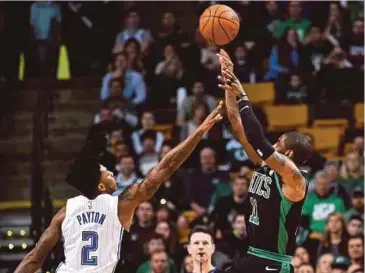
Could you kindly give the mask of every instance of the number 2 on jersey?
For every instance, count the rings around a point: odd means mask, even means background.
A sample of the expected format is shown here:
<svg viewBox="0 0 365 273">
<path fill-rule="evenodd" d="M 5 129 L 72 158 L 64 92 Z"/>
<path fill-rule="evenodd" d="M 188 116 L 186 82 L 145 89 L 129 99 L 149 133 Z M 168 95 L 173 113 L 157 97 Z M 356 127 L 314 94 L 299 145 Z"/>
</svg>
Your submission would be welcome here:
<svg viewBox="0 0 365 273">
<path fill-rule="evenodd" d="M 90 258 L 90 252 L 95 252 L 98 248 L 98 233 L 93 231 L 83 231 L 82 234 L 82 241 L 87 241 L 90 243 L 84 246 L 83 247 L 81 253 L 81 264 L 84 265 L 97 265 L 97 256 L 91 256 Z"/>
<path fill-rule="evenodd" d="M 250 202 L 252 206 L 252 212 L 249 218 L 249 222 L 250 222 L 256 225 L 259 225 L 259 221 L 258 210 L 257 200 L 255 198 L 251 197 L 250 198 Z"/>
</svg>

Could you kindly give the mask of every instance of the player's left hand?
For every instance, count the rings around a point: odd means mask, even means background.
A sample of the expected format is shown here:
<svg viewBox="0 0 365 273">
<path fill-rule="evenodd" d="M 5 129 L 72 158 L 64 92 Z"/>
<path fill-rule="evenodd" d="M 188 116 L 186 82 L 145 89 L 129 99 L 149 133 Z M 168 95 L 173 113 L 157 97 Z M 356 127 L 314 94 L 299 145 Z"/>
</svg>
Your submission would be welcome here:
<svg viewBox="0 0 365 273">
<path fill-rule="evenodd" d="M 218 57 L 221 65 L 221 72 L 225 71 L 223 70 L 229 70 L 227 71 L 233 72 L 234 67 L 233 63 L 228 54 L 224 49 L 220 49 L 220 52 L 218 53 L 217 54 Z"/>
<path fill-rule="evenodd" d="M 226 91 L 234 93 L 237 96 L 245 96 L 246 94 L 240 82 L 233 72 L 227 70 L 223 70 L 222 72 L 222 76 L 218 76 L 218 80 L 220 81 L 220 84 L 218 84 L 218 87 Z"/>
<path fill-rule="evenodd" d="M 199 127 L 199 128 L 205 132 L 209 131 L 213 126 L 216 123 L 221 120 L 222 120 L 221 110 L 223 105 L 223 103 L 221 100 L 218 105 L 207 117 Z"/>
</svg>

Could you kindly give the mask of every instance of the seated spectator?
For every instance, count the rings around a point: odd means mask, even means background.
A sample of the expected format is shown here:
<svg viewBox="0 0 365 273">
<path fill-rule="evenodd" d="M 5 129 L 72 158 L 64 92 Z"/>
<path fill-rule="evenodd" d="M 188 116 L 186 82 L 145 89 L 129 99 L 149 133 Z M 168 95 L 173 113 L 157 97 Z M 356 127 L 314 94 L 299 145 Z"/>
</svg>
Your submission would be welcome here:
<svg viewBox="0 0 365 273">
<path fill-rule="evenodd" d="M 347 225 L 347 231 L 350 237 L 361 235 L 363 235 L 363 222 L 362 218 L 356 215 L 354 215 L 350 217 L 350 218 Z"/>
<path fill-rule="evenodd" d="M 334 212 L 328 216 L 325 231 L 324 238 L 320 244 L 318 250 L 318 256 L 327 253 L 331 253 L 334 257 L 345 256 L 347 255 L 347 243 L 348 237 L 345 222 L 342 215 L 338 213 Z"/>
<path fill-rule="evenodd" d="M 242 163 L 249 159 L 247 154 L 240 142 L 234 138 L 232 138 L 226 143 L 225 150 L 227 154 L 228 163 L 231 167 Z"/>
<path fill-rule="evenodd" d="M 175 14 L 171 11 L 166 11 L 162 16 L 161 25 L 158 32 L 157 37 L 158 35 L 158 41 L 162 47 L 163 47 L 169 44 L 176 46 L 180 46 L 180 44 L 183 40 L 182 35 L 182 31 L 176 21 Z"/>
<path fill-rule="evenodd" d="M 356 68 L 361 68 L 363 71 L 364 63 L 364 22 L 358 19 L 353 22 L 352 29 L 351 33 L 349 34 L 347 38 L 344 42 L 343 48 L 344 48 L 349 60 Z"/>
<path fill-rule="evenodd" d="M 186 91 L 184 88 L 186 84 L 185 79 L 185 71 L 181 60 L 176 51 L 172 45 L 166 45 L 164 49 L 164 60 L 158 63 L 155 69 L 155 74 L 156 76 L 153 81 L 153 95 L 151 96 L 151 100 L 156 107 L 165 107 L 171 104 L 177 103 L 179 95 L 178 91 L 181 87 L 185 90 L 183 92 L 185 95 Z"/>
<path fill-rule="evenodd" d="M 115 57 L 113 66 L 111 72 L 108 72 L 104 77 L 102 81 L 102 86 L 100 92 L 100 96 L 101 100 L 105 100 L 112 96 L 111 91 L 109 87 L 111 80 L 117 78 L 123 78 L 124 83 L 124 87 L 121 97 L 128 103 L 135 106 L 139 105 L 145 102 L 146 96 L 146 88 L 144 80 L 141 74 L 133 70 L 127 68 L 128 64 L 128 57 L 126 53 L 118 53 Z"/>
<path fill-rule="evenodd" d="M 358 153 L 362 158 L 363 161 L 364 159 L 364 137 L 362 136 L 358 136 L 354 138 L 353 143 L 353 148 L 352 146 L 353 151 Z"/>
<path fill-rule="evenodd" d="M 190 177 L 188 171 L 181 167 L 175 171 L 169 179 L 162 184 L 154 195 L 155 199 L 161 201 L 163 198 L 165 201 L 167 206 L 172 209 L 183 210 L 186 206 L 185 201 L 186 187 L 189 183 Z M 160 155 L 160 160 L 172 149 L 171 145 L 165 143 L 162 147 Z"/>
<path fill-rule="evenodd" d="M 157 249 L 153 251 L 149 252 L 150 257 L 149 261 L 147 261 L 139 266 L 136 272 L 139 273 L 177 273 L 176 267 L 174 261 L 170 258 L 169 257 L 165 249 L 165 247 L 162 248 L 164 249 Z"/>
<path fill-rule="evenodd" d="M 160 204 L 157 210 L 156 211 L 156 222 L 158 223 L 162 221 L 168 222 L 172 221 L 173 217 L 171 215 L 172 213 L 169 208 L 170 207 L 165 204 L 161 204 L 161 201 Z"/>
<path fill-rule="evenodd" d="M 204 103 L 208 106 L 209 110 L 209 113 L 214 110 L 214 109 L 216 105 L 216 99 L 212 96 L 204 93 L 204 85 L 201 81 L 197 81 L 193 84 L 192 93 L 193 95 L 188 97 L 184 99 L 180 108 L 178 109 L 177 124 L 181 126 L 186 123 L 186 121 L 192 118 L 193 114 L 193 106 L 197 103 Z"/>
<path fill-rule="evenodd" d="M 211 197 L 216 187 L 220 183 L 227 183 L 231 180 L 227 171 L 221 171 L 217 169 L 216 158 L 216 154 L 214 150 L 209 147 L 205 147 L 200 152 L 200 168 L 196 168 L 192 171 L 191 178 L 187 192 L 186 197 L 189 202 L 191 209 L 195 211 L 198 216 L 201 216 L 207 213 L 208 205 L 209 207 Z"/>
<path fill-rule="evenodd" d="M 283 36 L 276 45 L 274 45 L 271 51 L 269 61 L 269 70 L 264 77 L 265 80 L 272 80 L 282 77 L 286 78 L 292 73 L 297 70 L 301 64 L 301 60 L 303 59 L 302 53 L 303 55 L 302 47 L 298 39 L 297 32 L 293 29 L 289 29 L 285 31 L 284 36 Z"/>
<path fill-rule="evenodd" d="M 290 3 L 289 1 L 288 12 L 289 18 L 283 22 L 281 23 L 279 27 L 275 33 L 275 37 L 278 38 L 285 36 L 285 32 L 289 29 L 294 29 L 297 33 L 299 40 L 299 41 L 303 41 L 305 36 L 307 33 L 311 24 L 308 20 L 302 18 L 301 16 L 302 8 L 302 4 L 298 1 L 291 1 Z"/>
<path fill-rule="evenodd" d="M 325 28 L 324 32 L 327 38 L 331 43 L 334 47 L 339 47 L 343 38 L 344 38 L 344 34 L 346 30 L 345 22 L 343 17 L 341 8 L 339 3 L 332 2 L 329 6 L 329 9 L 328 22 Z"/>
<path fill-rule="evenodd" d="M 145 130 L 140 137 L 140 140 L 142 144 L 142 151 L 138 156 L 139 165 L 141 173 L 143 176 L 147 176 L 150 171 L 158 164 L 159 159 L 159 155 L 156 151 L 155 148 L 156 146 L 157 132 L 153 130 Z"/>
<path fill-rule="evenodd" d="M 300 258 L 304 265 L 305 264 L 311 264 L 311 258 L 308 251 L 303 247 L 297 247 L 295 250 L 294 256 L 296 256 Z"/>
<path fill-rule="evenodd" d="M 135 10 L 130 10 L 127 15 L 125 19 L 124 29 L 118 33 L 115 39 L 115 43 L 113 51 L 115 53 L 121 52 L 124 48 L 125 44 L 130 38 L 134 38 L 140 43 L 141 47 L 141 51 L 144 52 L 148 51 L 150 45 L 153 40 L 150 32 L 148 29 L 144 29 L 140 27 L 140 22 L 141 20 L 139 12 Z"/>
<path fill-rule="evenodd" d="M 116 196 L 117 196 L 121 193 L 129 186 L 142 181 L 142 178 L 139 177 L 136 172 L 136 168 L 134 158 L 131 156 L 125 156 L 120 159 L 118 169 L 118 175 L 116 176 L 117 190 L 112 194 Z"/>
<path fill-rule="evenodd" d="M 364 188 L 364 167 L 363 169 L 364 162 L 362 161 L 362 157 L 357 153 L 356 152 L 352 152 L 352 153 L 347 154 L 343 163 L 340 170 L 340 178 L 339 182 L 344 186 L 351 192 L 355 187 L 360 187 Z"/>
<path fill-rule="evenodd" d="M 143 75 L 145 74 L 145 70 L 141 55 L 141 46 L 139 42 L 134 38 L 129 38 L 125 43 L 124 47 L 126 52 L 128 56 L 128 62 L 127 69 L 135 71 L 142 74 Z"/>
<path fill-rule="evenodd" d="M 331 266 L 334 260 L 334 258 L 332 254 L 322 254 L 324 255 L 320 256 L 317 262 L 316 271 L 316 273 L 331 273 Z"/>
<path fill-rule="evenodd" d="M 309 228 L 311 232 L 310 238 L 319 240 L 323 238 L 323 235 L 325 231 L 326 220 L 329 215 L 333 212 L 338 212 L 343 214 L 345 211 L 343 200 L 342 200 L 333 194 L 330 193 L 330 183 L 328 175 L 324 171 L 320 171 L 316 173 L 314 180 L 315 186 L 314 192 L 308 195 L 303 207 L 303 216 L 309 217 Z"/>
<path fill-rule="evenodd" d="M 123 141 L 117 141 L 113 147 L 113 154 L 116 158 L 118 163 L 122 157 L 130 156 L 132 154 L 130 149 L 128 145 L 128 144 Z"/>
<path fill-rule="evenodd" d="M 335 258 L 333 263 L 331 265 L 331 269 L 332 269 L 331 273 L 347 273 L 347 270 L 350 264 L 350 263 L 349 259 L 345 256 L 340 256 Z"/>
<path fill-rule="evenodd" d="M 183 264 L 181 267 L 180 273 L 193 273 L 193 259 L 191 255 L 186 255 L 184 259 Z"/>
<path fill-rule="evenodd" d="M 142 247 L 145 245 L 150 246 L 150 250 L 154 250 L 154 248 L 164 248 L 163 239 L 161 236 L 154 233 L 154 211 L 151 202 L 147 201 L 148 202 L 141 203 L 137 208 L 135 214 L 135 220 L 131 227 L 130 232 L 126 232 L 123 237 L 123 244 L 121 244 L 121 253 L 125 253 L 122 256 L 125 265 L 122 267 L 128 272 L 135 272 L 138 266 L 146 260 L 146 257 Z"/>
<path fill-rule="evenodd" d="M 363 188 L 359 187 L 358 187 L 354 189 L 352 193 L 352 200 L 351 198 L 352 204 L 352 208 L 347 211 L 345 215 L 345 218 L 347 223 L 352 216 L 357 216 L 364 220 L 364 192 Z"/>
<path fill-rule="evenodd" d="M 269 1 L 265 2 L 265 14 L 264 23 L 263 21 L 266 30 L 273 36 L 278 30 L 281 24 L 281 16 L 278 4 L 276 1 Z"/>
<path fill-rule="evenodd" d="M 294 273 L 298 272 L 299 268 L 302 266 L 303 262 L 298 256 L 294 256 L 292 259 L 291 264 L 292 265 L 294 269 Z"/>
<path fill-rule="evenodd" d="M 302 80 L 299 75 L 295 74 L 290 75 L 290 80 L 288 86 L 288 87 L 281 92 L 282 94 L 280 99 L 279 99 L 281 103 L 292 104 L 299 104 L 306 103 L 308 98 L 308 92 L 307 87 L 303 84 Z"/>
<path fill-rule="evenodd" d="M 218 250 L 225 254 L 229 256 L 230 259 L 233 259 L 238 252 L 243 257 L 246 253 L 249 245 L 246 228 L 245 220 L 245 216 L 242 214 L 236 214 L 232 221 L 232 229 L 228 231 L 224 234 L 222 240 L 218 244 Z"/>
<path fill-rule="evenodd" d="M 307 55 L 310 59 L 315 72 L 318 72 L 321 68 L 323 62 L 324 62 L 325 58 L 333 49 L 333 45 L 327 40 L 325 35 L 322 32 L 319 26 L 313 25 L 310 30 L 308 34 L 305 38 L 303 42 L 304 47 L 303 49 Z"/>
<path fill-rule="evenodd" d="M 208 71 L 215 72 L 219 71 L 220 67 L 220 64 L 219 59 L 218 59 L 216 54 L 219 53 L 219 49 L 217 46 L 213 45 L 208 45 L 208 46 L 201 49 L 201 57 L 200 62 L 203 67 Z"/>
<path fill-rule="evenodd" d="M 181 127 L 180 134 L 180 141 L 183 141 L 185 139 L 194 132 L 196 131 L 196 130 L 202 123 L 209 114 L 209 110 L 207 105 L 204 103 L 197 103 L 193 105 L 193 114 L 192 119 L 187 121 L 186 124 Z M 212 130 L 206 133 L 203 137 L 203 139 L 214 139 L 216 140 L 221 138 L 221 132 L 220 127 L 216 126 L 216 127 L 212 128 Z"/>
<path fill-rule="evenodd" d="M 233 193 L 227 196 L 222 197 L 217 200 L 212 216 L 213 220 L 215 224 L 216 232 L 216 238 L 221 238 L 223 234 L 227 232 L 231 228 L 233 219 L 234 219 L 235 215 L 247 213 L 246 204 L 243 202 L 247 199 L 248 188 L 249 182 L 246 177 L 242 176 L 237 176 L 233 183 Z"/>
<path fill-rule="evenodd" d="M 131 136 L 134 149 L 137 155 L 141 154 L 143 149 L 142 144 L 141 137 L 145 131 L 155 131 L 156 139 L 155 145 L 154 149 L 157 153 L 161 151 L 162 146 L 164 142 L 164 136 L 162 132 L 156 131 L 154 130 L 155 124 L 155 117 L 153 112 L 149 111 L 145 111 L 142 115 L 141 120 L 141 129 L 134 132 L 133 132 L 132 136 Z"/>
<path fill-rule="evenodd" d="M 357 236 L 349 238 L 348 243 L 348 255 L 351 261 L 351 265 L 357 264 L 358 265 L 363 266 L 364 264 L 364 240 L 363 236 L 359 235 L 361 236 Z"/>
<path fill-rule="evenodd" d="M 175 261 L 175 264 L 181 264 L 183 257 L 183 248 L 180 246 L 177 235 L 177 231 L 176 229 L 171 222 L 161 221 L 156 224 L 155 232 L 163 236 L 165 244 L 170 257 Z"/>
<path fill-rule="evenodd" d="M 314 267 L 313 269 L 312 265 L 304 263 L 299 267 L 298 272 L 299 273 L 315 273 L 314 271 Z"/>
<path fill-rule="evenodd" d="M 245 44 L 240 44 L 235 48 L 233 61 L 234 67 L 234 72 L 237 77 L 241 82 L 248 83 L 255 83 L 256 81 L 256 75 L 254 69 L 254 67 L 248 62 L 247 58 L 248 50 Z"/>
</svg>

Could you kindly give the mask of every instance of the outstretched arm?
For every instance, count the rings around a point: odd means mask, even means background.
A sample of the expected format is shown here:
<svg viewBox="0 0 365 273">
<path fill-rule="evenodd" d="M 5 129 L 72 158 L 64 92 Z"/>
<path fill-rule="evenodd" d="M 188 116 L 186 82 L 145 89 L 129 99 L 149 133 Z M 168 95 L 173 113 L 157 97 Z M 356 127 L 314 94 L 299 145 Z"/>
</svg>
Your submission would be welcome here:
<svg viewBox="0 0 365 273">
<path fill-rule="evenodd" d="M 215 123 L 222 119 L 220 112 L 223 103 L 221 102 L 217 107 L 206 119 L 194 133 L 164 156 L 162 160 L 158 164 L 141 183 L 134 184 L 128 187 L 119 197 L 119 218 L 123 226 L 128 230 L 131 223 L 131 221 L 135 208 L 141 203 L 151 198 L 158 189 L 160 185 L 170 178 L 170 177 L 182 164 L 189 156 L 206 132 L 210 130 Z"/>
<path fill-rule="evenodd" d="M 37 244 L 34 249 L 27 254 L 19 265 L 16 269 L 14 273 L 33 273 L 37 271 L 42 265 L 45 259 L 49 253 L 53 248 L 59 240 L 61 236 L 61 226 L 63 221 L 65 217 L 66 210 L 64 206 L 55 216 L 54 216 L 49 227 L 45 230 Z"/>
<path fill-rule="evenodd" d="M 296 165 L 286 156 L 275 151 L 264 135 L 263 129 L 252 110 L 252 106 L 247 95 L 243 90 L 239 81 L 233 73 L 227 69 L 223 71 L 223 79 L 220 80 L 225 84 L 219 86 L 227 92 L 241 95 L 238 105 L 242 126 L 248 141 L 256 153 L 269 167 L 277 172 L 283 179 L 284 184 L 283 189 L 284 195 L 290 200 L 294 202 L 302 200 L 305 195 L 306 184 L 305 179 Z"/>
</svg>

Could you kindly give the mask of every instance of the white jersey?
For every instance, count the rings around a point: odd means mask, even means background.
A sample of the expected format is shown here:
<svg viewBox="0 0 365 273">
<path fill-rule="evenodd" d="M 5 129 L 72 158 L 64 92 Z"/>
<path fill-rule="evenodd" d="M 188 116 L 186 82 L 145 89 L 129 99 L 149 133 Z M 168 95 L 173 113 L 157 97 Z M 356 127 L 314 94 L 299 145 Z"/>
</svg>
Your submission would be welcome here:
<svg viewBox="0 0 365 273">
<path fill-rule="evenodd" d="M 120 251 L 120 246 L 124 229 L 120 223 L 118 216 L 118 197 L 106 194 L 102 194 L 91 200 L 83 196 L 78 196 L 68 200 L 66 206 L 66 215 L 62 225 L 62 233 L 64 241 L 64 246 L 65 262 L 61 263 L 55 272 L 59 273 L 74 273 L 78 272 L 99 273 L 113 273 L 119 259 Z"/>
</svg>

